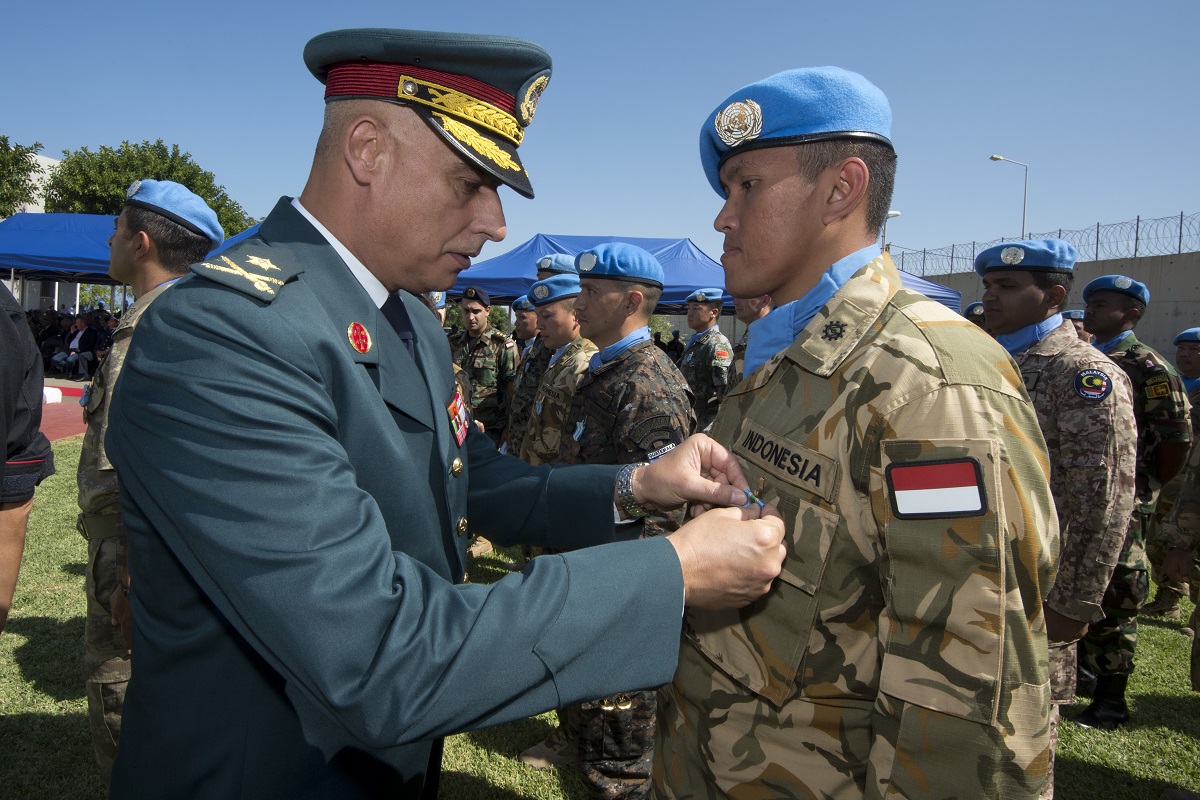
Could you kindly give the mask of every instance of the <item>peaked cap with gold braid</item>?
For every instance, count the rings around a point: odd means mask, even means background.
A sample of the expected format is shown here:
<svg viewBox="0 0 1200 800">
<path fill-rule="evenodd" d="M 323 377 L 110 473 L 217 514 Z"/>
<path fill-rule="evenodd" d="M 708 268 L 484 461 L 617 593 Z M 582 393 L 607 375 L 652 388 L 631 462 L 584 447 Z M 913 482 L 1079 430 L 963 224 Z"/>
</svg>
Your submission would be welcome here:
<svg viewBox="0 0 1200 800">
<path fill-rule="evenodd" d="M 534 197 L 530 179 L 516 152 L 551 75 L 551 60 L 547 52 L 532 42 L 510 37 L 393 29 L 348 29 L 321 34 L 309 41 L 304 50 L 305 65 L 326 86 L 325 101 L 359 98 L 371 98 L 404 104 L 414 109 L 457 153 L 523 195 Z"/>
</svg>

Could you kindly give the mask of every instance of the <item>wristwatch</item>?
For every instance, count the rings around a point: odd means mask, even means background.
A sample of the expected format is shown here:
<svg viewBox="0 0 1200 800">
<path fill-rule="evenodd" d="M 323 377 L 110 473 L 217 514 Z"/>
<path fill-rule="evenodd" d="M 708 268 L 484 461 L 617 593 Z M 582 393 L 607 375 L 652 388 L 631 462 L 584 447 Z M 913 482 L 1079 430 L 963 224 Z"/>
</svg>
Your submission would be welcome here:
<svg viewBox="0 0 1200 800">
<path fill-rule="evenodd" d="M 632 486 L 632 476 L 636 470 L 649 465 L 647 461 L 639 463 L 625 465 L 618 473 L 616 482 L 617 502 L 621 510 L 630 517 L 639 518 L 647 515 L 647 510 L 636 501 Z"/>
</svg>

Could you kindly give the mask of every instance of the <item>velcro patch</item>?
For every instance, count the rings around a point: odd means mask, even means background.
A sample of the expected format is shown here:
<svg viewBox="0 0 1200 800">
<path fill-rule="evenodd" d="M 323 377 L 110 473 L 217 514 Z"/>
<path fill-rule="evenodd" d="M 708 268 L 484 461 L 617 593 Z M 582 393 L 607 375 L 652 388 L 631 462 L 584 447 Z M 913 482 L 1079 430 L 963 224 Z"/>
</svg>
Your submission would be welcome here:
<svg viewBox="0 0 1200 800">
<path fill-rule="evenodd" d="M 832 501 L 837 484 L 837 465 L 834 460 L 777 434 L 763 427 L 748 421 L 744 424 L 732 451 L 751 464 L 783 481 L 820 497 L 828 502 Z"/>
<path fill-rule="evenodd" d="M 1168 397 L 1171 393 L 1169 382 L 1164 381 L 1156 384 L 1147 384 L 1145 391 L 1146 396 L 1151 399 L 1164 397 Z"/>
<path fill-rule="evenodd" d="M 893 513 L 898 519 L 958 518 L 985 515 L 987 511 L 987 499 L 983 483 L 982 471 L 978 461 L 972 458 L 890 464 L 884 472 Z"/>
<path fill-rule="evenodd" d="M 1073 383 L 1076 393 L 1083 399 L 1094 401 L 1099 401 L 1108 397 L 1112 390 L 1112 379 L 1104 372 L 1097 369 L 1088 369 L 1080 371 L 1075 377 Z"/>
</svg>

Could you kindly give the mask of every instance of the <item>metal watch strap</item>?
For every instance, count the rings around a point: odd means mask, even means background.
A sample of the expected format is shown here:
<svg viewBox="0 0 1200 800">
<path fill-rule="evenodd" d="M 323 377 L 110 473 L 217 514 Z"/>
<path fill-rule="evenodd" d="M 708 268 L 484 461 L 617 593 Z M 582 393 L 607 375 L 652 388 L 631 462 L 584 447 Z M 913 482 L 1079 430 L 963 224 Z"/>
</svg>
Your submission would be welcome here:
<svg viewBox="0 0 1200 800">
<path fill-rule="evenodd" d="M 646 516 L 648 511 L 635 500 L 632 485 L 632 475 L 638 469 L 649 465 L 647 461 L 638 463 L 625 465 L 618 474 L 616 483 L 618 504 L 621 510 L 630 517 L 637 518 Z"/>
</svg>

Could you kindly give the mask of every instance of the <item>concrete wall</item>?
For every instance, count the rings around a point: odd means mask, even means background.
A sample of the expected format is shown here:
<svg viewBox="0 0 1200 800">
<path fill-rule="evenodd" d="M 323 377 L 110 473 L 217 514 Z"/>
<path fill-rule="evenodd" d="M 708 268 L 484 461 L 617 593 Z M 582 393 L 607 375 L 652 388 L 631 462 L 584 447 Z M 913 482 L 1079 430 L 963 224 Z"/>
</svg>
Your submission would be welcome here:
<svg viewBox="0 0 1200 800">
<path fill-rule="evenodd" d="M 1151 297 L 1146 316 L 1135 330 L 1139 339 L 1149 344 L 1170 360 L 1174 360 L 1173 338 L 1184 329 L 1200 326 L 1200 253 L 1193 252 L 1176 255 L 1084 262 L 1076 263 L 1074 286 L 1066 308 L 1083 308 L 1082 289 L 1090 281 L 1103 275 L 1118 274 L 1126 275 L 1147 284 Z M 983 292 L 982 281 L 974 272 L 926 277 L 931 281 L 961 292 L 964 306 L 981 298 Z"/>
</svg>

